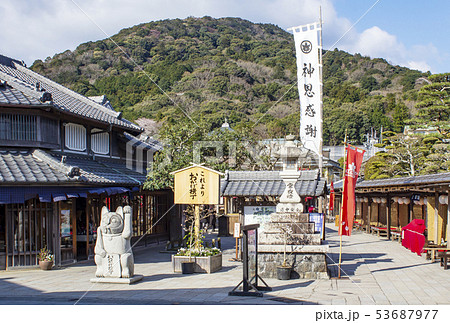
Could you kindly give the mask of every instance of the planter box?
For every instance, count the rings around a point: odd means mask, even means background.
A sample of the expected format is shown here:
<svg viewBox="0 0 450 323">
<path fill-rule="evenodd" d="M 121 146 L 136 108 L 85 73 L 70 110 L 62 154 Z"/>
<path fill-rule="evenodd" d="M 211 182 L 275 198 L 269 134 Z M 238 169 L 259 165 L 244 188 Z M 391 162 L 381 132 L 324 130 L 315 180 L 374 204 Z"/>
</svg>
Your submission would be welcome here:
<svg viewBox="0 0 450 323">
<path fill-rule="evenodd" d="M 222 268 L 222 254 L 218 254 L 213 256 L 197 257 L 192 256 L 190 260 L 194 262 L 194 273 L 212 273 L 217 271 Z M 172 261 L 174 272 L 181 273 L 181 262 L 189 262 L 189 256 L 176 256 L 172 255 Z"/>
</svg>

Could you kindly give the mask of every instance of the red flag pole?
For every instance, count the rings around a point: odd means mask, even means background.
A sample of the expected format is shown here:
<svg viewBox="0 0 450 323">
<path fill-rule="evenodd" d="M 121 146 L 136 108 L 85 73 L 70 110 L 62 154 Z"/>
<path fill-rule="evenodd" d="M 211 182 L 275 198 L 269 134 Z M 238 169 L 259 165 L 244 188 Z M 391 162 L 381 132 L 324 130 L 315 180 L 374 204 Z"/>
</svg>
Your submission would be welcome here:
<svg viewBox="0 0 450 323">
<path fill-rule="evenodd" d="M 339 217 L 339 226 L 340 244 L 339 258 L 338 271 L 338 279 L 342 278 L 341 277 L 341 269 L 342 249 L 342 225 L 343 207 L 344 203 L 345 185 L 345 180 L 347 164 L 347 129 L 345 129 L 344 146 L 344 160 L 343 181 L 342 197 L 341 202 L 341 211 Z"/>
</svg>

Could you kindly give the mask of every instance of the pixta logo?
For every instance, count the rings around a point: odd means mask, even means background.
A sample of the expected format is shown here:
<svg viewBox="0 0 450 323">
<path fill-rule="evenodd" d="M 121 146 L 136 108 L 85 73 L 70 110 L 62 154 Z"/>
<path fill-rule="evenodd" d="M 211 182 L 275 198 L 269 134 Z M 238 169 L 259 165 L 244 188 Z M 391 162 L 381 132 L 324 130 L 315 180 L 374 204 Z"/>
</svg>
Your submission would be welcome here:
<svg viewBox="0 0 450 323">
<path fill-rule="evenodd" d="M 147 170 L 152 168 L 153 160 L 154 150 L 150 149 L 144 149 L 149 147 L 149 145 L 137 139 L 133 138 L 126 143 L 126 165 L 127 169 L 134 170 L 142 174 L 146 174 Z M 144 150 L 146 155 L 146 158 L 144 158 Z"/>
</svg>

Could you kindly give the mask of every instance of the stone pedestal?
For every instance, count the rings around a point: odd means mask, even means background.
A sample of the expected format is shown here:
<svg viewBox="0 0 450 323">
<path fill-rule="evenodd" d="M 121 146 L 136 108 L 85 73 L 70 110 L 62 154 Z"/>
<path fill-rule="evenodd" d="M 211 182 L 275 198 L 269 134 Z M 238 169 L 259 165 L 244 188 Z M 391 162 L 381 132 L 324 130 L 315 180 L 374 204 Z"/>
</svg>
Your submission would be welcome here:
<svg viewBox="0 0 450 323">
<path fill-rule="evenodd" d="M 265 231 L 259 233 L 258 255 L 258 272 L 261 277 L 277 278 L 277 267 L 283 263 L 284 252 L 286 249 L 286 254 L 287 264 L 292 266 L 291 278 L 318 279 L 328 279 L 329 277 L 327 270 L 326 259 L 326 254 L 329 250 L 328 245 L 321 245 L 321 233 L 314 233 L 314 223 L 309 221 L 309 213 L 303 213 L 299 214 L 293 213 L 279 213 L 277 212 L 270 215 L 270 223 L 266 224 Z"/>
<path fill-rule="evenodd" d="M 106 277 L 100 277 L 92 278 L 91 277 L 90 282 L 95 283 L 105 283 L 124 284 L 130 284 L 134 283 L 143 279 L 143 275 L 134 275 L 133 277 L 129 278 Z"/>
</svg>

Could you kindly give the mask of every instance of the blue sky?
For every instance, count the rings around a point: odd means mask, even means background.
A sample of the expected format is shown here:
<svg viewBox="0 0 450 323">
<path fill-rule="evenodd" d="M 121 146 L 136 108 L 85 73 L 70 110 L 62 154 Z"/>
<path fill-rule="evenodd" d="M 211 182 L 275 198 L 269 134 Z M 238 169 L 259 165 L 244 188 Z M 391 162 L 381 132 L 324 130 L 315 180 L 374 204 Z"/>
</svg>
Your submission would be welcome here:
<svg viewBox="0 0 450 323">
<path fill-rule="evenodd" d="M 426 0 L 243 0 L 58 0 L 1 0 L 0 5 L 0 54 L 24 60 L 30 66 L 35 59 L 45 59 L 68 49 L 72 50 L 83 42 L 99 40 L 116 33 L 123 28 L 146 22 L 170 18 L 184 18 L 189 16 L 240 17 L 254 22 L 271 23 L 279 26 L 284 29 L 313 22 L 318 19 L 320 5 L 323 13 L 323 40 L 325 49 L 338 48 L 353 53 L 359 53 L 373 58 L 381 57 L 394 64 L 435 73 L 450 72 L 450 44 L 449 40 L 450 22 L 450 1 Z"/>
</svg>

